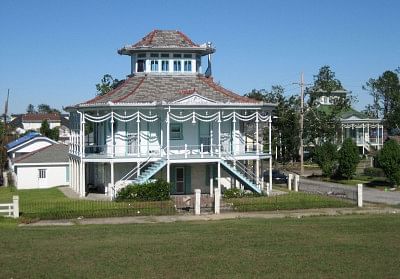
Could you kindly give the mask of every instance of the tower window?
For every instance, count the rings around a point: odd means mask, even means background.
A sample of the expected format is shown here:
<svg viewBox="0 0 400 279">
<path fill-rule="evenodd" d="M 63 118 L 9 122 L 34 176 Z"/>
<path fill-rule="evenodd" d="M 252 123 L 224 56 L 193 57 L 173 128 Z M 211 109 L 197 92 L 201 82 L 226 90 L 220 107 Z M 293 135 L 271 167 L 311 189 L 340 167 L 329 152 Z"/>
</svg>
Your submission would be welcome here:
<svg viewBox="0 0 400 279">
<path fill-rule="evenodd" d="M 169 61 L 167 60 L 163 60 L 161 61 L 162 71 L 164 72 L 168 72 L 169 70 Z"/>
<path fill-rule="evenodd" d="M 163 58 L 169 58 L 169 54 L 167 53 L 162 53 L 161 56 Z"/>
<path fill-rule="evenodd" d="M 175 60 L 174 63 L 174 71 L 177 72 L 181 72 L 181 61 L 179 60 Z"/>
<path fill-rule="evenodd" d="M 183 56 L 180 54 L 173 54 L 173 57 L 176 58 L 180 58 Z"/>
<path fill-rule="evenodd" d="M 152 53 L 151 52 L 150 57 L 155 58 L 159 57 L 159 54 L 157 53 Z"/>
<path fill-rule="evenodd" d="M 154 72 L 158 72 L 158 60 L 151 60 L 151 71 Z"/>
<path fill-rule="evenodd" d="M 140 60 L 137 61 L 137 72 L 144 72 L 145 70 L 145 60 L 140 59 Z"/>
<path fill-rule="evenodd" d="M 145 58 L 146 57 L 146 53 L 140 53 L 136 56 L 139 58 Z"/>
<path fill-rule="evenodd" d="M 192 54 L 184 54 L 184 58 L 192 58 Z"/>
<path fill-rule="evenodd" d="M 184 71 L 187 72 L 191 72 L 192 70 L 192 62 L 191 60 L 188 60 L 184 61 Z"/>
</svg>

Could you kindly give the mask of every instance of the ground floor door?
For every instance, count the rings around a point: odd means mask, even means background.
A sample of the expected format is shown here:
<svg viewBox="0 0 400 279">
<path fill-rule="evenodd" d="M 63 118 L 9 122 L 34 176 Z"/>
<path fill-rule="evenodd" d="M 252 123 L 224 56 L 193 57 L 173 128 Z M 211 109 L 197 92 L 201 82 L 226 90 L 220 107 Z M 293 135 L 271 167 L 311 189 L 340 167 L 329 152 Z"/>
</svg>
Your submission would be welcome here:
<svg viewBox="0 0 400 279">
<path fill-rule="evenodd" d="M 171 170 L 172 170 L 171 182 L 173 187 L 172 188 L 172 194 L 190 194 L 191 192 L 191 167 L 189 166 L 172 166 Z"/>
</svg>

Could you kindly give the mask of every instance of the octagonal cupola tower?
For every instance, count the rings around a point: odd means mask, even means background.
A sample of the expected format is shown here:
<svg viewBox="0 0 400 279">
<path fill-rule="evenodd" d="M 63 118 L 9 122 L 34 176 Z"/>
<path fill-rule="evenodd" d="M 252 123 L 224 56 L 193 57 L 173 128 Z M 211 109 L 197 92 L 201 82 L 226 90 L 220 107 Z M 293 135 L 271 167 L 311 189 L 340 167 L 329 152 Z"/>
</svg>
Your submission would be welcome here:
<svg viewBox="0 0 400 279">
<path fill-rule="evenodd" d="M 196 44 L 180 31 L 170 30 L 154 30 L 147 35 L 138 42 L 132 45 L 125 46 L 117 51 L 122 55 L 127 55 L 131 57 L 131 75 L 151 74 L 160 75 L 188 75 L 201 73 L 202 69 L 201 64 L 201 57 L 208 55 L 208 64 L 205 72 L 205 76 L 211 76 L 211 54 L 216 51 L 209 42 L 201 45 Z"/>
</svg>

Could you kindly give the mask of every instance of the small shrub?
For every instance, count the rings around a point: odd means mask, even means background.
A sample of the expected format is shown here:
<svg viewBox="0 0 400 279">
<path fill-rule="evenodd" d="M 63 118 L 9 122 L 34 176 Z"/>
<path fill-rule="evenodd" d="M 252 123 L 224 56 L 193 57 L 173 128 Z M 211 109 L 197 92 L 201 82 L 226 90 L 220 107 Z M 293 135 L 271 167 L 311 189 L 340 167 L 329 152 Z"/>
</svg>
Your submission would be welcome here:
<svg viewBox="0 0 400 279">
<path fill-rule="evenodd" d="M 336 145 L 333 144 L 328 142 L 324 142 L 321 146 L 317 146 L 314 150 L 313 157 L 315 162 L 318 164 L 322 171 L 322 175 L 327 177 L 331 177 L 335 172 L 337 164 L 337 149 Z"/>
<path fill-rule="evenodd" d="M 385 175 L 384 171 L 380 168 L 369 167 L 371 168 L 366 168 L 364 169 L 364 173 L 366 176 L 375 177 L 385 177 Z"/>
<path fill-rule="evenodd" d="M 360 161 L 359 151 L 358 150 L 357 146 L 353 141 L 352 139 L 348 138 L 344 140 L 344 141 L 338 155 L 338 174 L 343 177 L 350 179 L 352 178 L 356 170 L 357 165 Z"/>
<path fill-rule="evenodd" d="M 379 165 L 383 170 L 386 176 L 393 185 L 400 186 L 400 145 L 394 140 L 388 140 L 384 145 L 381 151 L 379 152 L 378 157 Z"/>
<path fill-rule="evenodd" d="M 224 198 L 239 198 L 244 196 L 244 191 L 240 190 L 242 189 L 234 188 L 230 188 L 232 189 L 228 189 L 224 191 Z"/>
<path fill-rule="evenodd" d="M 117 194 L 116 201 L 124 201 L 128 200 L 139 201 L 164 201 L 170 199 L 170 194 L 171 184 L 161 179 L 154 182 L 150 182 L 138 185 L 139 184 L 133 184 L 126 187 L 120 190 Z"/>
</svg>

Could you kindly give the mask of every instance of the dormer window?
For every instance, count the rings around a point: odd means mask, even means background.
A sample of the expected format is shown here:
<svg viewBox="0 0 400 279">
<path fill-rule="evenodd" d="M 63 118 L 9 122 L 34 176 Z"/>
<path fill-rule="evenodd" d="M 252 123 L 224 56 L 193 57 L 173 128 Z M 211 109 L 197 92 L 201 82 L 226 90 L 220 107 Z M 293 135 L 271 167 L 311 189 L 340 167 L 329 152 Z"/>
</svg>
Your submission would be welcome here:
<svg viewBox="0 0 400 279">
<path fill-rule="evenodd" d="M 190 60 L 185 60 L 184 63 L 184 71 L 187 72 L 191 72 L 192 70 L 192 61 Z"/>
<path fill-rule="evenodd" d="M 164 72 L 168 72 L 169 70 L 169 61 L 167 60 L 162 60 L 161 63 L 161 67 L 162 65 L 161 70 Z"/>
<path fill-rule="evenodd" d="M 154 72 L 158 72 L 158 60 L 151 60 L 151 71 Z"/>
<path fill-rule="evenodd" d="M 181 72 L 181 61 L 179 60 L 175 60 L 174 63 L 174 72 Z"/>
</svg>

